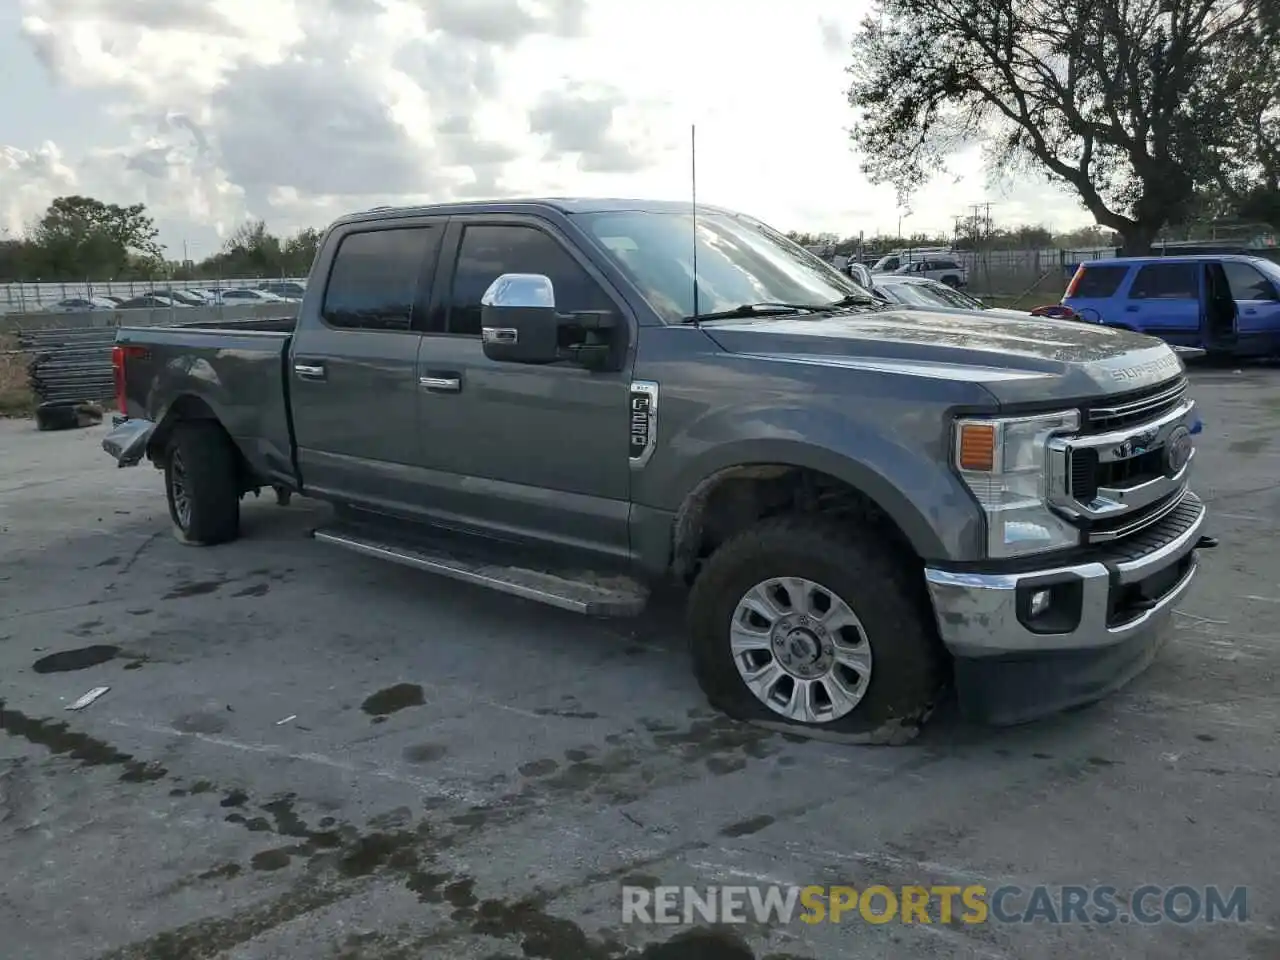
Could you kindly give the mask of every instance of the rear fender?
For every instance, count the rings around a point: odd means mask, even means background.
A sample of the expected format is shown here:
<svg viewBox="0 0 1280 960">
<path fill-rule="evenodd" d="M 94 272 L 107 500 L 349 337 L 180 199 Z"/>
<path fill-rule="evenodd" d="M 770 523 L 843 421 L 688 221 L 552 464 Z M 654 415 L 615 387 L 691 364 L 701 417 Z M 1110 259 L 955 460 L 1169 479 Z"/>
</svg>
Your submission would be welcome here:
<svg viewBox="0 0 1280 960">
<path fill-rule="evenodd" d="M 173 431 L 179 422 L 195 420 L 209 420 L 221 422 L 217 414 L 203 398 L 188 393 L 176 398 L 159 417 L 145 443 L 147 458 L 158 467 L 163 467 L 166 448 Z"/>
</svg>

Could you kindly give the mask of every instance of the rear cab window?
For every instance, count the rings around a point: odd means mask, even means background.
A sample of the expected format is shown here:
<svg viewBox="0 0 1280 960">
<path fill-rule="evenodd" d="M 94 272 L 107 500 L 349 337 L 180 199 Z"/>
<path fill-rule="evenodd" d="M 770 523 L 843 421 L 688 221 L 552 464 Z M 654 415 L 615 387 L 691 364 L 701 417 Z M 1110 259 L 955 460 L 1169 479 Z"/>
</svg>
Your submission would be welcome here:
<svg viewBox="0 0 1280 960">
<path fill-rule="evenodd" d="M 412 330 L 414 309 L 424 271 L 433 268 L 444 230 L 435 224 L 403 227 L 381 227 L 349 233 L 341 238 L 330 269 L 321 311 L 325 323 L 334 328 L 393 331 Z"/>
</svg>

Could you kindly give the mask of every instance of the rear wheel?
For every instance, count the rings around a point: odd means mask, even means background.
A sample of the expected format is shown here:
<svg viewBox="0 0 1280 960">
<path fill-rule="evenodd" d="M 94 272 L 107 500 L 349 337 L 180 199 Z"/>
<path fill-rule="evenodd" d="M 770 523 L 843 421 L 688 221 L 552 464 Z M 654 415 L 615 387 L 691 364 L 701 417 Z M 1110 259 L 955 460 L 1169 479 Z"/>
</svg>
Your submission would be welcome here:
<svg viewBox="0 0 1280 960">
<path fill-rule="evenodd" d="M 206 421 L 178 423 L 168 444 L 165 462 L 165 482 L 170 514 L 178 540 L 191 545 L 214 545 L 236 539 L 239 533 L 239 494 L 236 452 L 229 438 L 219 424 Z"/>
<path fill-rule="evenodd" d="M 941 278 L 942 283 L 954 289 L 958 289 L 961 285 L 959 277 L 954 275 L 946 275 Z"/>
<path fill-rule="evenodd" d="M 831 518 L 790 516 L 765 521 L 726 542 L 711 557 L 695 583 L 689 599 L 690 641 L 696 677 L 712 705 L 734 718 L 782 728 L 811 737 L 857 742 L 902 742 L 913 737 L 931 711 L 946 675 L 947 663 L 914 561 L 873 534 L 841 529 Z"/>
</svg>

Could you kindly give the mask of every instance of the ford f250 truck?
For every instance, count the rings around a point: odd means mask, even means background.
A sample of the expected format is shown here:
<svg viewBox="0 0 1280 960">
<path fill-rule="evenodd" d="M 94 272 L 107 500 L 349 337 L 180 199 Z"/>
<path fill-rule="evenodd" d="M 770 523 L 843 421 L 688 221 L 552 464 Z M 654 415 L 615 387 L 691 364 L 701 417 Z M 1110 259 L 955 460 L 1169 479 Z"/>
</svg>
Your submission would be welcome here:
<svg viewBox="0 0 1280 960">
<path fill-rule="evenodd" d="M 378 209 L 341 218 L 325 233 L 296 319 L 119 329 L 114 360 L 120 414 L 103 447 L 124 467 L 145 459 L 163 471 L 171 519 L 181 541 L 210 546 L 237 538 L 241 497 L 268 487 L 332 503 L 333 522 L 312 532 L 316 540 L 590 615 L 636 615 L 660 582 L 686 587 L 692 669 L 711 703 L 731 716 L 832 740 L 896 742 L 912 736 L 952 680 L 966 712 L 993 724 L 1015 723 L 1104 696 L 1149 665 L 1196 572 L 1206 508 L 1188 484 L 1199 424 L 1181 360 L 1158 339 L 1066 321 L 961 316 L 894 309 L 761 222 L 724 209 L 657 202 L 554 199 Z"/>
</svg>

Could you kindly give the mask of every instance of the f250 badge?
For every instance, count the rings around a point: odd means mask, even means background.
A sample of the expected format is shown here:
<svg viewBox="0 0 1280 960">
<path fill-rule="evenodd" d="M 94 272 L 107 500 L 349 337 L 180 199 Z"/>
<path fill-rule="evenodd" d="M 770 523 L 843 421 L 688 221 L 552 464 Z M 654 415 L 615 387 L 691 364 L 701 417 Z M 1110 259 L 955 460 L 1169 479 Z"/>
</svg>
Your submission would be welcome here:
<svg viewBox="0 0 1280 960">
<path fill-rule="evenodd" d="M 635 381 L 631 384 L 629 396 L 629 425 L 630 433 L 629 456 L 633 469 L 643 467 L 651 457 L 656 445 L 658 402 L 658 383 L 650 381 Z"/>
</svg>

